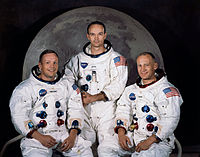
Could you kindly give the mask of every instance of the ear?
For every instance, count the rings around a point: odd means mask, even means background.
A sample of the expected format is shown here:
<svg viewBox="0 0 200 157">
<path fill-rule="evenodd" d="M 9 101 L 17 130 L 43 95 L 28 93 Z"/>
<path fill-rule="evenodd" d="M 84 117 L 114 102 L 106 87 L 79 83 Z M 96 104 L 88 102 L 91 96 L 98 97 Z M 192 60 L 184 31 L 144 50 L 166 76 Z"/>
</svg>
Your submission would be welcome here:
<svg viewBox="0 0 200 157">
<path fill-rule="evenodd" d="M 90 37 L 88 33 L 87 32 L 86 36 L 89 41 L 90 39 Z"/>
<path fill-rule="evenodd" d="M 105 33 L 104 36 L 104 41 L 106 39 L 107 35 L 107 33 Z"/>
<path fill-rule="evenodd" d="M 156 61 L 154 64 L 154 70 L 158 69 L 158 63 Z"/>
<path fill-rule="evenodd" d="M 38 66 L 40 71 L 41 71 L 42 65 L 40 61 L 38 64 Z"/>
</svg>

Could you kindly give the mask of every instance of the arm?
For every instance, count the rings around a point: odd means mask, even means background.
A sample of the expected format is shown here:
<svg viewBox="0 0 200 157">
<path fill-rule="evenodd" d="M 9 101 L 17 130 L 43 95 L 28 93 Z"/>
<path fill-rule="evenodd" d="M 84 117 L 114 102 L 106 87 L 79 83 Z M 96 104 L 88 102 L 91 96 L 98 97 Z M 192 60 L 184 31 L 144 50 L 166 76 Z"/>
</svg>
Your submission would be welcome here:
<svg viewBox="0 0 200 157">
<path fill-rule="evenodd" d="M 73 128 L 70 132 L 69 136 L 64 140 L 61 146 L 61 150 L 64 151 L 66 151 L 70 149 L 75 145 L 75 141 L 78 133 L 78 130 L 74 129 Z"/>
<path fill-rule="evenodd" d="M 128 70 L 127 63 L 126 59 L 122 56 L 118 56 L 111 60 L 110 71 L 111 82 L 103 89 L 103 91 L 109 100 L 113 101 L 118 99 L 122 93 L 126 85 L 128 77 Z"/>
<path fill-rule="evenodd" d="M 119 128 L 118 131 L 118 135 L 119 143 L 122 149 L 129 151 L 131 150 L 128 145 L 128 144 L 131 145 L 131 143 L 130 139 L 126 136 L 126 132 L 124 128 Z"/>
<path fill-rule="evenodd" d="M 32 97 L 30 94 L 31 88 L 32 90 L 31 86 L 28 85 L 30 84 L 20 84 L 13 92 L 13 93 L 10 100 L 10 106 L 12 121 L 17 131 L 28 138 L 34 138 L 40 142 L 43 145 L 49 148 L 55 145 L 56 143 L 55 139 L 50 136 L 43 135 L 38 132 L 35 128 L 33 123 L 29 117 L 28 115 L 32 109 L 32 101 L 33 103 Z"/>
<path fill-rule="evenodd" d="M 108 99 L 105 94 L 104 92 L 99 93 L 94 95 L 92 95 L 86 92 L 83 92 L 81 93 L 83 105 L 85 107 L 87 104 L 98 101 L 106 101 Z"/>
<path fill-rule="evenodd" d="M 182 99 L 180 94 L 176 88 L 176 90 L 174 94 L 174 96 L 172 92 L 169 97 L 166 95 L 167 93 L 163 91 L 169 91 L 169 87 L 161 89 L 160 95 L 156 98 L 156 102 L 155 102 L 158 107 L 159 115 L 160 113 L 160 118 L 158 126 L 158 131 L 150 136 L 150 137 L 145 140 L 140 142 L 136 147 L 136 151 L 139 152 L 142 150 L 146 150 L 150 148 L 150 147 L 153 143 L 157 143 L 167 138 L 171 135 L 172 135 L 174 131 L 177 126 L 180 116 L 180 106 L 182 102 Z"/>
<path fill-rule="evenodd" d="M 65 65 L 64 67 L 64 71 L 63 80 L 66 80 L 73 84 L 77 82 L 76 81 L 78 80 L 78 73 L 77 75 L 78 69 L 78 59 L 76 57 L 72 57 Z"/>
<path fill-rule="evenodd" d="M 143 141 L 142 141 L 136 146 L 135 150 L 138 152 L 140 152 L 140 151 L 149 149 L 152 144 L 154 143 L 158 143 L 159 141 L 156 136 L 157 135 L 153 135 L 149 137 L 145 140 Z"/>
<path fill-rule="evenodd" d="M 56 144 L 58 143 L 56 141 L 52 136 L 48 135 L 44 135 L 40 133 L 36 130 L 32 133 L 31 138 L 33 138 L 37 140 L 44 146 L 48 148 L 52 147 Z"/>
<path fill-rule="evenodd" d="M 164 87 L 166 88 L 162 88 L 160 93 L 156 100 L 156 105 L 158 106 L 158 110 L 160 114 L 160 118 L 158 126 L 158 130 L 156 134 L 161 140 L 163 140 L 167 138 L 171 135 L 172 135 L 178 124 L 180 116 L 180 107 L 183 101 L 181 96 L 178 90 L 174 87 Z M 175 90 L 174 93 L 168 93 L 168 94 L 165 92 L 170 90 L 169 89 Z M 169 94 L 171 94 L 172 95 L 167 95 Z"/>
<path fill-rule="evenodd" d="M 31 120 L 28 116 L 32 108 L 32 102 L 33 102 L 29 93 L 31 89 L 29 88 L 29 84 L 25 83 L 21 83 L 20 85 L 16 87 L 11 96 L 9 105 L 11 113 L 12 122 L 14 125 L 14 126 L 18 133 L 19 133 L 25 136 L 31 131 L 33 126 L 34 126 Z"/>
<path fill-rule="evenodd" d="M 121 147 L 125 150 L 131 151 L 129 150 L 131 150 L 128 145 L 128 144 L 131 145 L 131 141 L 130 140 L 126 135 L 126 134 L 128 130 L 128 125 L 129 127 L 132 121 L 132 118 L 130 117 L 133 117 L 132 114 L 131 104 L 127 98 L 127 96 L 129 93 L 127 88 L 126 88 L 120 99 L 119 99 L 117 103 L 116 116 L 115 120 L 116 120 L 115 128 L 114 130 L 116 131 L 114 132 L 118 134 L 119 143 Z"/>
<path fill-rule="evenodd" d="M 67 119 L 68 123 L 67 122 L 69 131 L 70 132 L 75 129 L 76 130 L 78 131 L 77 134 L 80 134 L 81 130 L 83 126 L 83 122 L 84 109 L 82 103 L 80 90 L 79 89 L 75 84 L 71 85 L 72 84 L 68 82 L 68 93 L 67 109 L 68 115 Z"/>
</svg>

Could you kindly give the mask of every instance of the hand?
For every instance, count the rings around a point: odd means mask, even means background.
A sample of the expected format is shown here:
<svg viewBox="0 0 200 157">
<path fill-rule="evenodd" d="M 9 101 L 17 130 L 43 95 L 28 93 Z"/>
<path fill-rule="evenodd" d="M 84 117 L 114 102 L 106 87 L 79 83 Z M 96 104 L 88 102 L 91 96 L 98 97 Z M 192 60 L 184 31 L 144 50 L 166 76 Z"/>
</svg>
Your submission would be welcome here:
<svg viewBox="0 0 200 157">
<path fill-rule="evenodd" d="M 49 135 L 45 135 L 41 134 L 37 131 L 35 131 L 32 135 L 32 137 L 39 141 L 42 145 L 48 148 L 50 148 L 57 144 L 56 140 L 51 136 Z"/>
<path fill-rule="evenodd" d="M 157 141 L 155 137 L 153 135 L 151 136 L 147 139 L 141 142 L 137 145 L 135 149 L 136 149 L 137 152 L 141 152 L 140 151 L 149 149 L 151 145 Z"/>
<path fill-rule="evenodd" d="M 69 137 L 64 140 L 61 146 L 61 150 L 64 151 L 66 151 L 70 149 L 75 145 L 75 141 L 77 136 L 78 131 L 76 129 L 72 129 L 70 133 Z"/>
<path fill-rule="evenodd" d="M 91 101 L 92 99 L 92 95 L 86 92 L 82 92 L 81 94 L 82 98 L 82 102 L 84 107 L 90 103 L 93 101 Z"/>
<path fill-rule="evenodd" d="M 83 105 L 84 107 L 90 103 L 98 101 L 105 101 L 106 100 L 105 96 L 106 95 L 101 93 L 101 92 L 97 94 L 93 95 L 90 94 L 86 92 L 82 92 L 81 96 L 82 94 L 82 99 Z"/>
<path fill-rule="evenodd" d="M 118 135 L 119 143 L 122 149 L 127 150 L 125 151 L 130 151 L 131 150 L 128 145 L 128 144 L 131 145 L 131 141 L 130 140 L 125 134 L 125 130 L 123 128 L 119 128 L 118 131 Z"/>
</svg>

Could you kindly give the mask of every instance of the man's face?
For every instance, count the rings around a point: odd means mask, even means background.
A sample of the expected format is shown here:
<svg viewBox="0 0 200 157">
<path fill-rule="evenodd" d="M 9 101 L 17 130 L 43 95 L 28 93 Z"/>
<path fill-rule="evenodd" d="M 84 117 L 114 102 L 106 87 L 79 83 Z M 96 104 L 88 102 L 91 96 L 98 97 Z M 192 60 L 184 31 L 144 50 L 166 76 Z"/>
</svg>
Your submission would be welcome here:
<svg viewBox="0 0 200 157">
<path fill-rule="evenodd" d="M 94 24 L 90 26 L 89 30 L 89 34 L 87 34 L 88 41 L 89 39 L 91 43 L 92 48 L 93 47 L 100 47 L 104 46 L 104 41 L 106 38 L 106 33 L 104 33 L 104 29 L 102 25 Z"/>
<path fill-rule="evenodd" d="M 153 59 L 150 55 L 146 54 L 148 55 L 143 55 L 138 57 L 137 60 L 137 68 L 139 76 L 144 80 L 142 81 L 145 81 L 149 83 L 155 79 L 155 71 L 158 67 L 158 65 Z"/>
<path fill-rule="evenodd" d="M 58 57 L 55 55 L 57 54 L 51 53 L 47 54 L 45 54 L 42 58 L 41 62 L 38 63 L 40 64 L 38 64 L 41 71 L 41 79 L 48 81 L 52 81 L 54 80 L 58 70 Z"/>
</svg>

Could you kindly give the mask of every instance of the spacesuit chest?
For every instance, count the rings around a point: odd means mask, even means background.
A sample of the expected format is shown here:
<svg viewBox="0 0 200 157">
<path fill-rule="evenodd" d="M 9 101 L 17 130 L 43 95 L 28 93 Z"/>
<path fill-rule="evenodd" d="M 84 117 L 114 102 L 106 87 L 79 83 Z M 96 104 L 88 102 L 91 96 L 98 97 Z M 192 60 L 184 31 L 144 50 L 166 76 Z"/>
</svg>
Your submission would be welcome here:
<svg viewBox="0 0 200 157">
<path fill-rule="evenodd" d="M 93 58 L 90 60 L 81 60 L 79 67 L 79 74 L 80 78 L 78 82 L 78 84 L 81 88 L 81 89 L 90 93 L 93 94 L 99 93 L 103 88 L 104 86 L 110 82 L 110 74 L 109 70 L 110 68 L 109 61 L 105 60 L 100 60 L 97 58 Z"/>
<path fill-rule="evenodd" d="M 158 129 L 157 124 L 159 120 L 158 111 L 155 101 L 155 96 L 151 90 L 139 90 L 141 89 L 129 93 L 129 100 L 131 101 L 132 107 L 132 111 L 134 116 L 133 119 L 137 122 L 138 128 L 140 131 L 145 133 L 146 134 L 152 134 L 153 131 L 157 132 Z"/>
<path fill-rule="evenodd" d="M 58 126 L 63 125 L 66 117 L 66 107 L 67 109 L 66 102 L 66 95 L 64 95 L 64 89 L 59 85 L 49 85 L 45 86 L 37 86 L 37 88 L 35 88 L 35 91 L 36 99 L 34 100 L 33 107 L 32 111 L 30 112 L 30 116 L 34 124 L 40 128 L 47 129 L 53 128 L 54 126 Z"/>
</svg>

